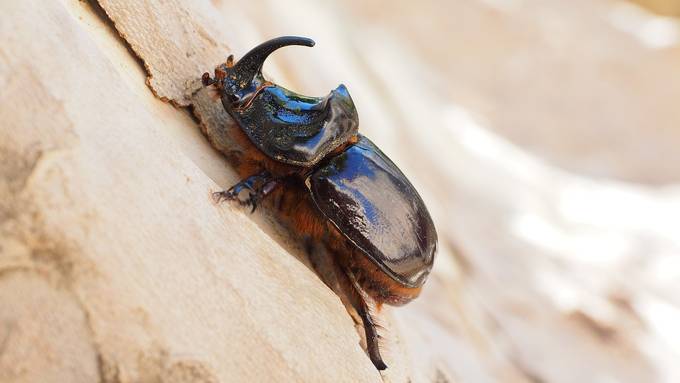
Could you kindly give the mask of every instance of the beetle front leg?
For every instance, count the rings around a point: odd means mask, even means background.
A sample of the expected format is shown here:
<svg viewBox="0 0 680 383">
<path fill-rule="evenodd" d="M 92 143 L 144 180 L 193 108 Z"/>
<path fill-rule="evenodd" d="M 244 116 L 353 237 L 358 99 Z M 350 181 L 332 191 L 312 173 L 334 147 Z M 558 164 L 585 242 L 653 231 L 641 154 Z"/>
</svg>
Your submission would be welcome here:
<svg viewBox="0 0 680 383">
<path fill-rule="evenodd" d="M 272 192 L 279 184 L 279 180 L 274 178 L 269 172 L 265 171 L 249 177 L 236 184 L 227 190 L 213 193 L 213 197 L 218 204 L 223 200 L 237 200 L 241 206 L 252 206 L 251 214 L 254 211 L 261 200 Z M 244 190 L 248 190 L 248 196 L 243 199 L 239 197 Z"/>
</svg>

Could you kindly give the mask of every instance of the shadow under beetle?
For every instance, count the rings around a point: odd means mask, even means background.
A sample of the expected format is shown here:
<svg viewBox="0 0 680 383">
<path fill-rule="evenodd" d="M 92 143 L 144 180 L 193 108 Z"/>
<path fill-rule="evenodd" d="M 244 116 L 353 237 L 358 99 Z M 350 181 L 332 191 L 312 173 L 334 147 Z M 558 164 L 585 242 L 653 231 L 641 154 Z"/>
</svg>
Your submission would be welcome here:
<svg viewBox="0 0 680 383">
<path fill-rule="evenodd" d="M 341 271 L 338 282 L 350 304 L 360 316 L 365 330 L 368 356 L 380 371 L 387 367 L 380 356 L 376 327 L 369 308 L 370 304 L 402 305 L 417 297 L 432 268 L 437 241 L 437 235 L 431 218 L 420 196 L 398 167 L 367 138 L 358 133 L 358 113 L 347 90 L 342 84 L 322 98 L 299 95 L 265 79 L 261 72 L 264 62 L 271 53 L 284 46 L 295 45 L 314 46 L 313 39 L 285 35 L 260 44 L 235 63 L 232 56 L 216 68 L 214 79 L 206 72 L 202 78 L 204 86 L 215 85 L 225 109 L 241 129 L 233 129 L 232 137 L 244 150 L 235 167 L 243 180 L 226 191 L 215 193 L 217 200 L 235 200 L 254 209 L 265 197 L 277 200 L 276 209 L 286 220 L 293 231 L 311 244 L 320 244 L 330 252 Z M 245 190 L 247 198 L 240 197 Z"/>
</svg>

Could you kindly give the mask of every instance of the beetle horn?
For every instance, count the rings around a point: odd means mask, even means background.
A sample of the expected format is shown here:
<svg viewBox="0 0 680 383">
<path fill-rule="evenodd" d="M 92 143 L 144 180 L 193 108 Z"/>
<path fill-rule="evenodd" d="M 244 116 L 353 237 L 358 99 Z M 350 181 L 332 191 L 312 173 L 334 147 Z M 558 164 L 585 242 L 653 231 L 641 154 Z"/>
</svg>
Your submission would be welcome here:
<svg viewBox="0 0 680 383">
<path fill-rule="evenodd" d="M 276 50 L 283 47 L 293 45 L 298 45 L 312 47 L 316 43 L 311 39 L 303 37 L 291 36 L 281 36 L 267 41 L 257 46 L 244 55 L 235 65 L 234 68 L 238 73 L 241 80 L 250 80 L 259 74 L 264 63 L 268 56 Z"/>
</svg>

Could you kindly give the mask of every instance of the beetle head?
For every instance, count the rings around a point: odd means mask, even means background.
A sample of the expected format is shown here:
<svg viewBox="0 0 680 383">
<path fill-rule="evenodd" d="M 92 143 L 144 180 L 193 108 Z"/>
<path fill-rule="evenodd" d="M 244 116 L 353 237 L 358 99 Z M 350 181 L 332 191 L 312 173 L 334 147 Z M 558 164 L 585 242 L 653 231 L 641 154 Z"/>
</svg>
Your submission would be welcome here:
<svg viewBox="0 0 680 383">
<path fill-rule="evenodd" d="M 243 56 L 238 62 L 234 63 L 233 55 L 229 56 L 226 62 L 218 66 L 215 70 L 215 78 L 211 79 L 208 73 L 204 74 L 202 79 L 205 86 L 215 84 L 218 88 L 222 97 L 227 99 L 230 105 L 237 107 L 241 105 L 251 96 L 256 93 L 259 88 L 266 83 L 261 71 L 266 58 L 277 49 L 291 45 L 314 46 L 314 41 L 308 38 L 292 36 L 282 36 L 265 42 L 254 48 Z"/>
</svg>

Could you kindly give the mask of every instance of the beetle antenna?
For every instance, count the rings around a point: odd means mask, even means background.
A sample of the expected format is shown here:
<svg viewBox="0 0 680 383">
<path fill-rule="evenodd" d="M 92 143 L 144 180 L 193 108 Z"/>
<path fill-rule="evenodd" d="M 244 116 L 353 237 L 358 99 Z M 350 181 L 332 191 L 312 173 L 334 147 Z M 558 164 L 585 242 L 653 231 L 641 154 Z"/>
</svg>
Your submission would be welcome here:
<svg viewBox="0 0 680 383">
<path fill-rule="evenodd" d="M 215 83 L 215 79 L 211 78 L 209 73 L 208 72 L 204 72 L 206 73 L 203 73 L 202 78 L 201 78 L 203 86 L 207 86 L 211 85 Z"/>
</svg>

